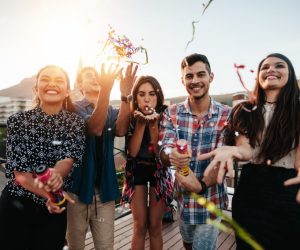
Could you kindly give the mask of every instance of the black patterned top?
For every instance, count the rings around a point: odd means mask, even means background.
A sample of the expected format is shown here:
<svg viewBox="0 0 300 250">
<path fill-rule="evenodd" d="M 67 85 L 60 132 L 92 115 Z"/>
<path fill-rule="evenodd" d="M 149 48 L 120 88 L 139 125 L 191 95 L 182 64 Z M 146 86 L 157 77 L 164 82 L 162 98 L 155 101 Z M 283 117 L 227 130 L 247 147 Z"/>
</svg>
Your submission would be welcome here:
<svg viewBox="0 0 300 250">
<path fill-rule="evenodd" d="M 8 179 L 7 189 L 12 196 L 18 196 L 27 197 L 39 204 L 44 204 L 45 199 L 27 190 L 16 182 L 13 171 L 26 172 L 33 173 L 36 168 L 43 164 L 49 167 L 54 167 L 57 161 L 67 158 L 73 158 L 75 161 L 72 167 L 80 166 L 85 146 L 85 125 L 83 119 L 74 113 L 63 110 L 56 114 L 49 115 L 42 111 L 40 107 L 27 111 L 19 112 L 9 117 L 7 123 L 7 142 L 6 155 L 7 159 L 6 176 Z M 64 180 L 63 190 L 68 190 L 71 186 L 71 181 L 70 174 Z"/>
</svg>

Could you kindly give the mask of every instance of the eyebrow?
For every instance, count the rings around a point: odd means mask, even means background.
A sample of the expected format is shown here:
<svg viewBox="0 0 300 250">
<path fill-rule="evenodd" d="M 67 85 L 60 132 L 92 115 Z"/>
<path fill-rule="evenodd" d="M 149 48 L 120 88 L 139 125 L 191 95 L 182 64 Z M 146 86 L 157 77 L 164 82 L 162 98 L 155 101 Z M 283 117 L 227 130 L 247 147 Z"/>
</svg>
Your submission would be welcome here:
<svg viewBox="0 0 300 250">
<path fill-rule="evenodd" d="M 56 79 L 61 80 L 65 80 L 65 78 L 63 77 L 57 77 L 54 79 L 58 80 Z"/>
<path fill-rule="evenodd" d="M 146 91 L 138 91 L 137 93 L 139 94 L 140 93 L 146 93 Z M 155 93 L 155 90 L 151 90 L 151 91 L 148 92 L 150 93 Z"/>
<path fill-rule="evenodd" d="M 44 78 L 42 77 L 46 78 L 50 78 L 49 77 L 48 75 L 41 75 L 40 78 Z"/>
<path fill-rule="evenodd" d="M 286 63 L 284 62 L 279 61 L 279 62 L 272 63 L 275 65 L 282 64 L 282 65 L 286 65 Z M 266 64 L 262 64 L 262 66 L 268 66 L 271 64 L 269 63 L 264 63 Z"/>
<path fill-rule="evenodd" d="M 207 73 L 204 69 L 203 71 L 199 71 L 195 73 L 190 72 L 185 74 L 185 76 L 189 75 L 198 74 L 206 74 Z"/>
</svg>

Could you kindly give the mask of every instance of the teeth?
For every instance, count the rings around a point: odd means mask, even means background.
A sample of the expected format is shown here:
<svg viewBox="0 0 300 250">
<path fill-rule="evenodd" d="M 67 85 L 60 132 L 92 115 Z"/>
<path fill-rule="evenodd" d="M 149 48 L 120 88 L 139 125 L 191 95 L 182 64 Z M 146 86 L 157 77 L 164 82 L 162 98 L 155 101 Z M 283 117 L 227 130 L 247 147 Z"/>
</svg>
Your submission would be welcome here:
<svg viewBox="0 0 300 250">
<path fill-rule="evenodd" d="M 54 90 L 49 90 L 47 91 L 46 92 L 46 93 L 51 94 L 57 94 L 58 92 Z"/>
<path fill-rule="evenodd" d="M 278 77 L 274 76 L 268 76 L 267 79 L 269 80 L 273 80 L 278 79 Z"/>
</svg>

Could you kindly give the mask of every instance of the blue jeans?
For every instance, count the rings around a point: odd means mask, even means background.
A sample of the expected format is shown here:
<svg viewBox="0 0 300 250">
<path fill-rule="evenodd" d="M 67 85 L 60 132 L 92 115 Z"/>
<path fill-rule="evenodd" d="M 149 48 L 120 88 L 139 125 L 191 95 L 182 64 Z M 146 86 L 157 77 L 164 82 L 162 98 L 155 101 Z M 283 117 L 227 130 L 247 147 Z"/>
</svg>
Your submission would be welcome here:
<svg viewBox="0 0 300 250">
<path fill-rule="evenodd" d="M 216 244 L 219 230 L 215 226 L 208 224 L 200 224 L 194 225 L 186 224 L 181 220 L 180 219 L 179 226 L 180 231 L 183 241 L 187 243 L 193 244 L 192 246 L 193 250 L 215 250 L 216 248 Z M 216 220 L 220 221 L 221 219 L 220 218 L 216 219 Z"/>
</svg>

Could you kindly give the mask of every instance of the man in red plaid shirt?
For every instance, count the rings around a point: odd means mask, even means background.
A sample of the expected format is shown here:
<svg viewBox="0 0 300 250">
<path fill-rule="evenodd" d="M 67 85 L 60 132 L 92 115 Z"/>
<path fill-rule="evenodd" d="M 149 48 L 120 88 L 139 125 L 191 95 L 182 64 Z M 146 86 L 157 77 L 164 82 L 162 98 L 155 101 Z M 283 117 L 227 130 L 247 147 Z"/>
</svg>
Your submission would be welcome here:
<svg viewBox="0 0 300 250">
<path fill-rule="evenodd" d="M 176 170 L 175 196 L 177 200 L 178 204 L 180 231 L 185 249 L 198 249 L 205 250 L 216 249 L 216 244 L 218 233 L 218 229 L 206 222 L 208 218 L 220 220 L 220 218 L 215 218 L 204 208 L 195 201 L 191 196 L 191 191 L 202 195 L 207 199 L 215 203 L 218 208 L 223 209 L 227 204 L 227 196 L 224 184 L 220 185 L 216 183 L 217 168 L 210 176 L 204 177 L 204 172 L 210 161 L 206 160 L 201 161 L 197 160 L 197 155 L 209 152 L 214 149 L 223 145 L 224 131 L 230 112 L 230 108 L 215 101 L 209 95 L 209 88 L 214 76 L 211 70 L 210 64 L 206 56 L 199 54 L 191 54 L 183 59 L 181 64 L 182 78 L 182 82 L 188 93 L 187 99 L 182 103 L 172 105 L 164 112 L 161 124 L 160 138 L 161 142 L 160 157 L 163 164 L 167 166 L 175 166 L 179 171 L 185 166 L 189 166 L 189 174 L 185 177 Z M 186 139 L 189 149 L 187 153 L 179 153 L 176 148 L 176 142 L 180 139 Z"/>
</svg>

